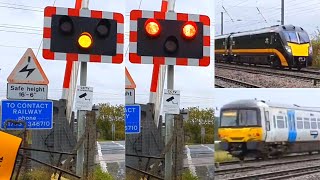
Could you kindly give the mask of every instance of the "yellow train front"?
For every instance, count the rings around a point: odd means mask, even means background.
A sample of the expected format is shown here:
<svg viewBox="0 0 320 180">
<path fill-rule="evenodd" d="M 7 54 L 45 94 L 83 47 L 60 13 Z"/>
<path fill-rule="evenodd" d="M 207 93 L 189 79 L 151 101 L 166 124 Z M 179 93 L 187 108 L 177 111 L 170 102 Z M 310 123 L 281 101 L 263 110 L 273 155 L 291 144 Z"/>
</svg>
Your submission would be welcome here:
<svg viewBox="0 0 320 180">
<path fill-rule="evenodd" d="M 313 53 L 310 39 L 306 31 L 301 27 L 290 25 L 284 26 L 274 26 L 256 30 L 243 32 L 233 33 L 226 35 L 217 36 L 215 39 L 215 56 L 217 62 L 224 62 L 241 64 L 243 63 L 257 65 L 268 65 L 274 68 L 297 68 L 298 70 L 312 65 L 312 55 Z"/>
<path fill-rule="evenodd" d="M 220 116 L 220 122 L 218 132 L 220 140 L 220 149 L 227 151 L 232 155 L 242 160 L 246 157 L 262 157 L 260 149 L 263 148 L 264 134 L 261 122 L 261 110 L 259 106 L 256 102 L 238 101 L 224 105 L 221 109 Z"/>
</svg>

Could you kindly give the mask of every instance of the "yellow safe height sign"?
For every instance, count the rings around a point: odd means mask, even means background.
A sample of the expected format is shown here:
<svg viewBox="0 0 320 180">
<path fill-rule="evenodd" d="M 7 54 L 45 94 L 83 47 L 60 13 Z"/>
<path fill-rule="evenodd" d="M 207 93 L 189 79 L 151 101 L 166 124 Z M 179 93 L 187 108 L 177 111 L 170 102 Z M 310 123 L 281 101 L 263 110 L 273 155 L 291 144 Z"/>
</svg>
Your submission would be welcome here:
<svg viewBox="0 0 320 180">
<path fill-rule="evenodd" d="M 5 133 L 1 131 L 0 132 L 0 180 L 10 180 L 12 176 L 18 151 L 20 147 L 22 140 L 21 138 Z"/>
</svg>

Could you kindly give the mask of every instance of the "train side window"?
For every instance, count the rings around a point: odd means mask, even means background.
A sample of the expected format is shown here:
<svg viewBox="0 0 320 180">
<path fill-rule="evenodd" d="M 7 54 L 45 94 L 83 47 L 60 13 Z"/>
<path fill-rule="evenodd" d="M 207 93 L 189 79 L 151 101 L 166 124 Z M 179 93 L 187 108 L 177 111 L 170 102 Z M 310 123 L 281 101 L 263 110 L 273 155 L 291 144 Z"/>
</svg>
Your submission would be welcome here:
<svg viewBox="0 0 320 180">
<path fill-rule="evenodd" d="M 276 123 L 275 116 L 273 116 L 273 120 L 274 128 L 276 128 Z"/>
<path fill-rule="evenodd" d="M 297 129 L 303 129 L 303 121 L 297 121 Z"/>
<path fill-rule="evenodd" d="M 311 118 L 311 129 L 317 129 L 317 122 L 316 118 Z"/>
<path fill-rule="evenodd" d="M 304 118 L 304 129 L 310 129 L 310 123 L 309 118 Z"/>
<path fill-rule="evenodd" d="M 318 129 L 320 129 L 320 118 L 318 118 L 317 121 L 318 125 Z"/>
<path fill-rule="evenodd" d="M 285 122 L 283 116 L 277 116 L 277 127 L 280 128 L 285 128 Z"/>
</svg>

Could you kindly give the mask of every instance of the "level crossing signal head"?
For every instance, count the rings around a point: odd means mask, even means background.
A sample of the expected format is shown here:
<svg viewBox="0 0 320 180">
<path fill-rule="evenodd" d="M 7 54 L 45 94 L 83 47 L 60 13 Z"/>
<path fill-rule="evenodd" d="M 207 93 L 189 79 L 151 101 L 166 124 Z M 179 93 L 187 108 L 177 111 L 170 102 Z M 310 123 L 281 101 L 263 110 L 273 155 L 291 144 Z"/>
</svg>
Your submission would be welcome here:
<svg viewBox="0 0 320 180">
<path fill-rule="evenodd" d="M 208 66 L 210 63 L 210 20 L 208 16 L 168 12 L 145 11 L 137 10 L 133 10 L 130 14 L 130 32 L 129 59 L 131 63 L 146 64 L 182 65 L 183 66 Z"/>
<path fill-rule="evenodd" d="M 118 64 L 123 62 L 124 25 L 123 27 L 124 20 L 123 15 L 119 13 L 98 11 L 83 9 L 62 8 L 58 7 L 46 7 L 44 13 L 43 57 L 46 59 L 55 60 L 62 60 L 105 63 L 114 63 Z"/>
</svg>

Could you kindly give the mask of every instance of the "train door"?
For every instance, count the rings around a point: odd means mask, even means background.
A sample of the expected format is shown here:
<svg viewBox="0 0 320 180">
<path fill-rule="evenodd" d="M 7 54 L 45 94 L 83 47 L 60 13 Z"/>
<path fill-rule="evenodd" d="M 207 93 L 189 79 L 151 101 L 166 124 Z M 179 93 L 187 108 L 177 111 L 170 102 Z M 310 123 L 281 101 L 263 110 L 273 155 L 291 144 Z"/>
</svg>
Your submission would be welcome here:
<svg viewBox="0 0 320 180">
<path fill-rule="evenodd" d="M 229 48 L 229 52 L 228 56 L 229 54 L 229 59 L 228 59 L 230 62 L 233 61 L 234 54 L 233 53 L 233 47 L 235 44 L 232 34 L 231 36 L 230 34 L 229 39 L 229 45 L 228 50 Z"/>
<path fill-rule="evenodd" d="M 229 50 L 229 37 L 226 37 L 223 44 L 224 46 L 226 56 L 227 54 L 228 56 Z"/>
<path fill-rule="evenodd" d="M 295 122 L 295 111 L 293 110 L 288 110 L 287 114 L 288 118 L 288 125 L 289 129 L 288 140 L 290 142 L 295 142 L 297 137 L 297 132 Z"/>
<path fill-rule="evenodd" d="M 276 116 L 276 111 L 273 109 L 269 109 L 269 116 L 268 121 L 269 119 L 270 126 L 269 130 L 267 129 L 266 128 L 267 132 L 266 142 L 274 142 L 276 141 L 277 131 L 277 126 L 275 116 L 276 118 L 275 114 Z"/>
<path fill-rule="evenodd" d="M 266 129 L 265 137 L 265 141 L 267 142 L 271 142 L 275 139 L 273 139 L 274 130 L 273 126 L 274 127 L 272 122 L 270 118 L 270 114 L 268 110 L 265 110 L 265 131 Z"/>
</svg>

